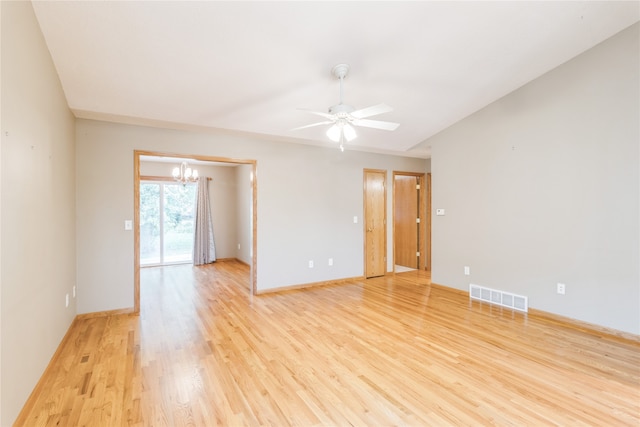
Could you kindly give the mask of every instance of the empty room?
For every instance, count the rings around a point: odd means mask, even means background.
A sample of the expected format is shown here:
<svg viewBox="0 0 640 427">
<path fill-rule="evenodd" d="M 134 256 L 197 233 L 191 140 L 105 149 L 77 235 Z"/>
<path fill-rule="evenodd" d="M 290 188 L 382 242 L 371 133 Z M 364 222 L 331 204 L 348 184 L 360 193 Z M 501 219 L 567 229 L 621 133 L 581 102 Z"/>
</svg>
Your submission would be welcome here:
<svg viewBox="0 0 640 427">
<path fill-rule="evenodd" d="M 640 421 L 640 1 L 507 2 L 241 1 L 19 1 L 0 1 L 0 426 L 315 426 L 638 425 Z"/>
</svg>

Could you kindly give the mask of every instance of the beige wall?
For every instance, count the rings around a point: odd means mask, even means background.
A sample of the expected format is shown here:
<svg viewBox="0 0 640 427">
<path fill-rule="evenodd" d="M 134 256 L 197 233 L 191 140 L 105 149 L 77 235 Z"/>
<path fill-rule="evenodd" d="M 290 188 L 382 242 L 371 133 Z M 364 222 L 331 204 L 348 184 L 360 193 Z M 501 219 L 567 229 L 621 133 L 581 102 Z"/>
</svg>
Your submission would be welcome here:
<svg viewBox="0 0 640 427">
<path fill-rule="evenodd" d="M 239 166 L 231 166 L 203 167 L 197 166 L 201 176 L 208 176 L 213 179 L 209 182 L 210 190 L 210 197 L 212 221 L 214 232 L 214 240 L 216 248 L 216 258 L 236 258 L 237 249 L 237 230 L 238 226 L 237 213 L 237 186 L 235 169 Z"/>
<path fill-rule="evenodd" d="M 639 131 L 640 127 L 639 58 L 639 28 L 637 24 L 451 127 L 432 139 L 433 209 L 444 208 L 446 216 L 433 216 L 433 281 L 465 290 L 472 283 L 528 296 L 531 307 L 640 335 Z M 556 294 L 557 282 L 566 283 L 566 296 Z M 463 266 L 471 266 L 471 276 L 463 276 Z"/>
<path fill-rule="evenodd" d="M 2 245 L 0 244 L 0 423 L 2 423 L 2 392 L 2 318 L 1 314 L 2 296 L 2 271 L 1 267 L 2 263 Z M 2 200 L 1 196 L 2 174 L 2 150 L 0 147 L 0 242 L 2 241 L 2 229 L 1 225 L 2 217 Z M 0 54 L 0 101 L 2 98 L 2 55 Z M 2 7 L 0 6 L 0 47 L 2 45 Z M 2 102 L 0 102 L 0 134 L 3 128 L 2 125 Z M 0 48 L 0 53 L 3 50 Z"/>
<path fill-rule="evenodd" d="M 237 204 L 236 208 L 237 216 L 237 245 L 240 245 L 239 250 L 236 245 L 236 258 L 251 266 L 252 262 L 252 233 L 253 227 L 252 216 L 253 212 L 252 207 L 253 200 L 252 193 L 252 165 L 240 165 L 235 170 L 236 174 L 237 192 Z"/>
<path fill-rule="evenodd" d="M 0 3 L 2 23 L 1 115 L 1 239 L 2 267 L 0 279 L 1 287 L 1 321 L 2 329 L 1 382 L 2 398 L 0 423 L 4 426 L 11 425 L 50 360 L 76 313 L 76 303 L 71 295 L 75 280 L 75 203 L 74 120 L 69 110 L 55 70 L 37 23 L 30 2 L 4 2 Z M 65 309 L 65 296 L 70 293 L 70 306 Z"/>
<path fill-rule="evenodd" d="M 430 163 L 424 160 L 358 152 L 279 142 L 212 132 L 189 132 L 77 119 L 77 210 L 79 313 L 119 309 L 133 306 L 133 233 L 123 230 L 123 221 L 133 217 L 133 152 L 137 150 L 256 160 L 258 187 L 257 285 L 259 290 L 363 275 L 362 182 L 364 168 L 387 169 L 390 178 L 392 170 L 426 172 Z M 389 220 L 388 258 L 392 255 L 391 224 Z M 308 260 L 316 261 L 316 268 L 308 269 Z M 329 268 L 326 260 L 331 256 L 335 264 Z M 353 215 L 360 218 L 359 224 L 353 224 Z M 389 193 L 389 213 L 392 198 Z"/>
</svg>

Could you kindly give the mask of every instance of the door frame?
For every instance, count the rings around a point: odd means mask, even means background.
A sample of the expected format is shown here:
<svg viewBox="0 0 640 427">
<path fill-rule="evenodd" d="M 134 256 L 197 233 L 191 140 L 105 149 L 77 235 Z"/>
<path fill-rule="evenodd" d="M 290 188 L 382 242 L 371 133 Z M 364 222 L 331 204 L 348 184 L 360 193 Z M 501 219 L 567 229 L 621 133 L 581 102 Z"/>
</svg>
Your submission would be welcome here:
<svg viewBox="0 0 640 427">
<path fill-rule="evenodd" d="M 134 224 L 134 313 L 139 315 L 140 309 L 140 197 L 140 156 L 163 157 L 167 157 L 198 160 L 203 161 L 252 165 L 252 252 L 250 280 L 250 291 L 252 295 L 256 295 L 257 283 L 257 161 L 248 159 L 236 159 L 221 157 L 191 154 L 159 152 L 155 151 L 134 150 L 134 216 L 133 220 Z"/>
<path fill-rule="evenodd" d="M 432 224 L 432 205 L 431 176 L 431 172 L 426 173 L 426 191 L 427 195 L 426 206 L 427 211 L 426 216 L 427 223 L 426 230 L 426 235 L 427 255 L 426 259 L 425 268 L 427 271 L 431 271 L 432 259 L 432 248 L 431 244 Z"/>
<path fill-rule="evenodd" d="M 396 176 L 412 176 L 417 177 L 420 186 L 419 193 L 420 197 L 419 214 L 420 221 L 419 226 L 419 250 L 422 256 L 419 257 L 418 266 L 418 270 L 430 270 L 431 264 L 431 235 L 430 231 L 431 227 L 430 204 L 431 195 L 430 186 L 430 173 L 418 172 L 393 171 L 392 175 L 393 185 L 393 204 L 392 208 L 393 228 L 395 231 L 395 213 L 396 201 L 395 180 Z M 395 274 L 396 256 L 396 237 L 394 231 L 393 240 L 393 270 Z"/>
</svg>

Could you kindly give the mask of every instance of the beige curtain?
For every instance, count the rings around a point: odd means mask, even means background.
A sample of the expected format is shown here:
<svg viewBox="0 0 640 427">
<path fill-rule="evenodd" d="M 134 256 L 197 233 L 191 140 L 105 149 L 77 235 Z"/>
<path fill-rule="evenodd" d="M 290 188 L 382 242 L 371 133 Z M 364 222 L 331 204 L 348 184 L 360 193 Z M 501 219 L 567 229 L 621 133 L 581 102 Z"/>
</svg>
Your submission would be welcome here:
<svg viewBox="0 0 640 427">
<path fill-rule="evenodd" d="M 198 181 L 198 187 L 196 203 L 195 229 L 194 244 L 194 252 L 193 261 L 194 265 L 201 265 L 211 263 L 216 260 L 214 239 L 211 214 L 209 191 L 209 179 L 206 177 L 200 177 Z"/>
</svg>

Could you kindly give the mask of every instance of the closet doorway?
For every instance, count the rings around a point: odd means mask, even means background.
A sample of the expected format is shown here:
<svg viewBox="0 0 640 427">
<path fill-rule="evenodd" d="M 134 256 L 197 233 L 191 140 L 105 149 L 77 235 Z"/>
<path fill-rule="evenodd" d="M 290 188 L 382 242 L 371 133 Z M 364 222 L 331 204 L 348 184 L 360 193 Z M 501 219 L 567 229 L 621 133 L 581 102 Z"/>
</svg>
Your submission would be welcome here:
<svg viewBox="0 0 640 427">
<path fill-rule="evenodd" d="M 429 237 L 430 221 L 428 205 L 430 193 L 428 180 L 424 173 L 400 172 L 393 171 L 393 201 L 394 251 L 394 271 L 398 272 L 410 270 L 428 270 L 430 266 L 430 246 Z"/>
<path fill-rule="evenodd" d="M 154 207 L 145 206 L 146 201 L 142 191 L 147 191 L 151 193 L 164 191 L 163 201 L 171 203 L 165 196 L 170 192 L 183 202 L 189 198 L 189 190 L 180 195 L 173 186 L 184 187 L 171 178 L 171 173 L 163 172 L 156 174 L 141 171 L 141 165 L 147 168 L 149 163 L 158 164 L 164 162 L 166 168 L 170 161 L 172 167 L 185 161 L 203 169 L 207 167 L 211 169 L 233 171 L 232 176 L 224 172 L 230 179 L 226 187 L 229 192 L 232 187 L 237 199 L 237 208 L 240 213 L 238 221 L 237 250 L 235 240 L 233 244 L 233 252 L 227 250 L 228 255 L 217 258 L 234 258 L 249 266 L 249 293 L 255 296 L 257 284 L 257 161 L 247 159 L 234 159 L 208 156 L 144 151 L 134 150 L 134 313 L 140 313 L 140 267 L 152 261 L 157 265 L 190 261 L 176 259 L 187 255 L 178 255 L 180 246 L 194 246 L 180 241 L 188 234 L 186 230 L 192 221 L 188 203 L 179 203 L 169 206 L 169 212 L 160 212 L 157 216 L 170 216 L 169 221 L 174 223 L 167 224 L 166 217 L 163 225 L 158 224 L 155 233 L 159 235 L 161 227 L 170 229 L 172 234 L 167 241 L 167 232 L 164 230 L 164 241 L 160 244 L 160 238 L 150 243 L 157 246 L 143 248 L 143 234 L 149 231 L 149 226 L 141 213 L 148 208 L 150 214 L 161 209 L 161 202 L 148 204 Z M 145 184 L 167 184 L 156 187 L 145 187 Z M 216 235 L 214 218 L 214 236 Z M 227 238 L 227 244 L 233 239 Z"/>
</svg>

